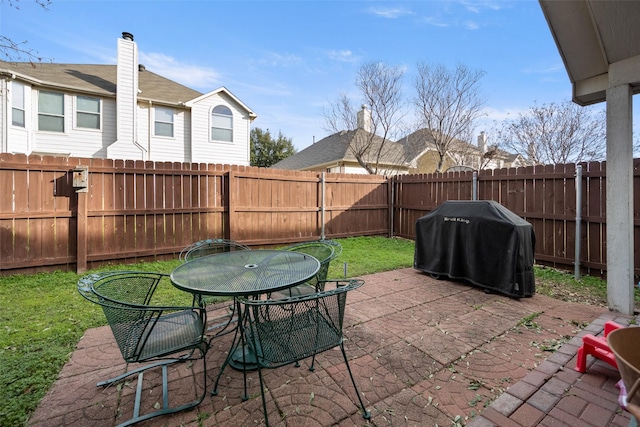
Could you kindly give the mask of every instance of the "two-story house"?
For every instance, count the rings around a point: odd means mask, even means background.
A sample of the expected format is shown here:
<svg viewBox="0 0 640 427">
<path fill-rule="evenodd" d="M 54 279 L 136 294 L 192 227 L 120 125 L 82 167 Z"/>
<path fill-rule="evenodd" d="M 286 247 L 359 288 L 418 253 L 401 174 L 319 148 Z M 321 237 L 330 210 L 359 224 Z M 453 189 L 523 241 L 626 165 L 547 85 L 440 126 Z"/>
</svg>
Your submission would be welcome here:
<svg viewBox="0 0 640 427">
<path fill-rule="evenodd" d="M 250 165 L 250 125 L 257 115 L 228 90 L 223 87 L 204 94 L 147 70 L 138 61 L 138 50 L 131 34 L 123 33 L 117 44 L 117 65 L 104 65 L 0 62 L 0 152 L 98 158 Z"/>
</svg>

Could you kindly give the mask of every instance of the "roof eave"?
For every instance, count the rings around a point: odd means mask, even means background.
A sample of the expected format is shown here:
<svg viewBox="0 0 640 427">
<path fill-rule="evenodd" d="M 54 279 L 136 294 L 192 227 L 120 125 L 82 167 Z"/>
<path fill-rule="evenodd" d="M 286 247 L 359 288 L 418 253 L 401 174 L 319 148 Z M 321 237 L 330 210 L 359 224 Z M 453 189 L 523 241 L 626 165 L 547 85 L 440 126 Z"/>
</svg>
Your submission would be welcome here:
<svg viewBox="0 0 640 427">
<path fill-rule="evenodd" d="M 78 93 L 98 95 L 105 97 L 114 97 L 115 99 L 116 94 L 108 91 L 93 91 L 71 85 L 66 85 L 58 83 L 42 80 L 8 69 L 0 69 L 0 76 L 5 76 L 10 78 L 13 80 L 18 80 L 40 87 L 49 89 L 64 90 Z"/>
</svg>

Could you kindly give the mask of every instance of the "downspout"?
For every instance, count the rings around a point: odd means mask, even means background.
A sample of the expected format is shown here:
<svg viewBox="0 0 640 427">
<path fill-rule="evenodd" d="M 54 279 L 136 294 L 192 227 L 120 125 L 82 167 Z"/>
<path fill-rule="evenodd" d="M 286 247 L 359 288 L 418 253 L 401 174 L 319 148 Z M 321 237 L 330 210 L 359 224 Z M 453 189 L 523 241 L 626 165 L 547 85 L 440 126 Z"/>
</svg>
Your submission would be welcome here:
<svg viewBox="0 0 640 427">
<path fill-rule="evenodd" d="M 8 84 L 6 79 L 2 79 L 2 93 L 4 93 L 4 101 L 2 105 L 3 112 L 2 113 L 2 117 L 8 117 L 9 105 L 9 101 Z M 9 119 L 4 120 L 3 127 L 3 133 L 2 144 L 1 148 L 0 153 L 6 153 L 8 150 L 8 127 Z"/>
<path fill-rule="evenodd" d="M 149 111 L 148 112 L 148 139 L 147 156 L 147 160 L 151 160 L 151 154 L 152 136 L 151 138 L 152 132 L 152 107 L 153 103 L 150 99 L 148 102 Z"/>
<path fill-rule="evenodd" d="M 250 114 L 249 116 L 249 120 L 247 120 L 247 135 L 249 135 L 249 143 L 247 146 L 247 154 L 248 164 L 251 165 L 251 138 L 250 134 L 251 130 L 251 124 L 253 120 L 253 117 L 252 119 Z M 209 134 L 211 132 L 210 128 L 209 130 Z"/>
</svg>

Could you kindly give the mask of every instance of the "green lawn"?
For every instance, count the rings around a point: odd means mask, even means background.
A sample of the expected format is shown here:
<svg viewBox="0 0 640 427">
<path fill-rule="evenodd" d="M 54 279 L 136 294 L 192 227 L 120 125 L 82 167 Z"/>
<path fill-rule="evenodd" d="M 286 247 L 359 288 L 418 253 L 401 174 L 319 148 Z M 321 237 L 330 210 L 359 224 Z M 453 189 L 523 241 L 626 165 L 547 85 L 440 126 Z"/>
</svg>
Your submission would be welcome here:
<svg viewBox="0 0 640 427">
<path fill-rule="evenodd" d="M 25 425 L 40 401 L 54 381 L 86 329 L 106 324 L 100 307 L 90 303 L 81 297 L 75 288 L 79 275 L 71 272 L 54 272 L 29 276 L 21 275 L 0 278 L 0 354 L 0 426 L 12 426 Z M 342 278 L 347 264 L 347 276 L 351 277 L 412 266 L 414 246 L 412 241 L 379 237 L 357 237 L 337 240 L 343 245 L 343 254 L 331 264 L 328 278 Z M 121 269 L 169 272 L 180 264 L 178 260 L 172 261 L 113 266 L 103 269 Z"/>
</svg>

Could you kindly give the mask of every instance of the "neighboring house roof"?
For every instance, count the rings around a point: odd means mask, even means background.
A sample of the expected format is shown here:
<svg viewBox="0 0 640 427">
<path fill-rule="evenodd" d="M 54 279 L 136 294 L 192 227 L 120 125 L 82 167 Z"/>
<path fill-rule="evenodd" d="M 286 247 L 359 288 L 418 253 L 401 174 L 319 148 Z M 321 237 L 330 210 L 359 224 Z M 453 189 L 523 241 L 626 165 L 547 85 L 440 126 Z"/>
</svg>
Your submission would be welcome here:
<svg viewBox="0 0 640 427">
<path fill-rule="evenodd" d="M 416 131 L 397 141 L 405 147 L 406 159 L 407 162 L 414 162 L 427 151 L 437 151 L 432 132 L 425 128 Z M 484 154 L 479 147 L 461 140 L 454 140 L 451 144 L 449 150 L 446 154 L 451 158 L 455 160 L 454 156 L 473 156 L 481 158 Z M 510 163 L 514 162 L 517 158 L 523 159 L 519 154 L 513 154 L 497 148 L 492 158 Z"/>
<path fill-rule="evenodd" d="M 436 146 L 434 142 L 434 139 L 428 129 L 422 128 L 398 140 L 398 142 L 404 146 L 406 157 L 406 161 L 411 162 L 428 150 L 436 150 Z"/>
<path fill-rule="evenodd" d="M 349 147 L 357 147 L 367 143 L 372 134 L 360 128 L 356 130 L 342 131 L 333 134 L 313 144 L 301 151 L 274 164 L 272 168 L 292 170 L 305 170 L 326 165 L 330 165 L 340 162 L 357 162 L 357 158 Z M 402 145 L 387 140 L 386 142 L 379 136 L 373 135 L 372 149 L 368 150 L 363 160 L 369 163 L 374 163 L 376 149 L 384 142 L 383 151 L 380 161 L 380 165 L 384 166 L 405 167 Z"/>
<path fill-rule="evenodd" d="M 0 74 L 10 75 L 37 85 L 54 89 L 74 91 L 116 97 L 117 65 L 58 64 L 52 63 L 8 62 L 0 61 Z M 145 69 L 141 65 L 138 77 L 139 92 L 137 96 L 138 100 L 151 101 L 172 105 L 180 105 L 203 95 L 203 94 Z"/>
</svg>

